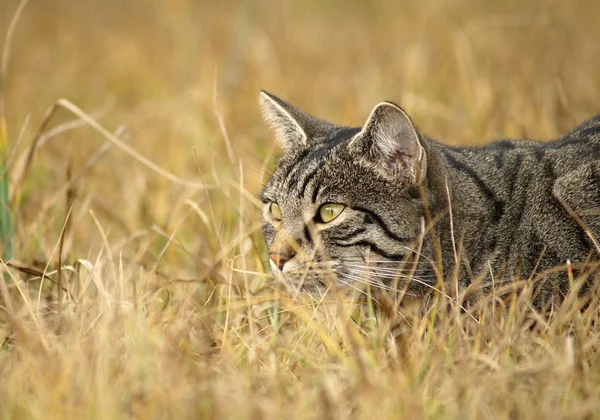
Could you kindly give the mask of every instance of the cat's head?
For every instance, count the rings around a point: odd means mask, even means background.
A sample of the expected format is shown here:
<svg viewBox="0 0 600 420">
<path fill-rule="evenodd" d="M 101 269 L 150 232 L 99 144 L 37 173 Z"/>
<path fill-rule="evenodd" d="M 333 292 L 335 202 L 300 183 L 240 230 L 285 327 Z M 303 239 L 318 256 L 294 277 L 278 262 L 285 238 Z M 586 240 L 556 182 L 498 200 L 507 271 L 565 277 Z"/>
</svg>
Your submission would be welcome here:
<svg viewBox="0 0 600 420">
<path fill-rule="evenodd" d="M 359 288 L 367 282 L 385 287 L 405 277 L 406 268 L 401 268 L 401 262 L 412 253 L 422 231 L 422 182 L 427 173 L 427 154 L 425 141 L 405 112 L 393 103 L 383 102 L 375 106 L 362 128 L 353 128 L 335 125 L 318 119 L 265 92 L 260 93 L 260 103 L 265 121 L 274 131 L 280 150 L 277 166 L 261 193 L 264 237 L 269 250 L 270 264 L 275 277 L 293 289 L 317 293 L 332 285 Z"/>
</svg>

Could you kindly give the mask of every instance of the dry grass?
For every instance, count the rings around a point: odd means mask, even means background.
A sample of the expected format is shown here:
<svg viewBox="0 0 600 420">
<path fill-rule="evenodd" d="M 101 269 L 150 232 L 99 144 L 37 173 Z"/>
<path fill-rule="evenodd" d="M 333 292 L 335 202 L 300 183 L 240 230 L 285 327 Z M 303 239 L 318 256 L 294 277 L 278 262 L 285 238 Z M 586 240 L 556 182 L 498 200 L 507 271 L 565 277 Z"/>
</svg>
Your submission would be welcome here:
<svg viewBox="0 0 600 420">
<path fill-rule="evenodd" d="M 266 1 L 256 2 L 173 0 L 168 2 L 121 1 L 30 0 L 14 33 L 4 98 L 10 157 L 11 209 L 16 218 L 15 254 L 0 286 L 0 418 L 350 418 L 600 418 L 600 324 L 597 299 L 581 314 L 576 298 L 548 319 L 540 317 L 522 299 L 507 309 L 482 309 L 474 318 L 441 296 L 429 311 L 376 312 L 338 296 L 319 303 L 291 297 L 276 288 L 265 270 L 256 199 L 264 167 L 272 158 L 273 140 L 261 122 L 257 107 L 257 90 L 267 89 L 322 117 L 358 126 L 374 104 L 385 98 L 401 103 L 429 136 L 457 143 L 482 143 L 500 135 L 551 138 L 600 111 L 600 2 L 586 1 L 479 2 L 473 1 Z M 104 135 L 68 110 L 64 100 L 42 128 L 29 167 L 26 160 L 46 111 L 60 98 L 67 98 L 108 131 Z M 5 34 L 19 0 L 0 2 L 0 34 Z M 127 147 L 169 172 L 196 185 L 181 185 L 143 164 Z"/>
</svg>

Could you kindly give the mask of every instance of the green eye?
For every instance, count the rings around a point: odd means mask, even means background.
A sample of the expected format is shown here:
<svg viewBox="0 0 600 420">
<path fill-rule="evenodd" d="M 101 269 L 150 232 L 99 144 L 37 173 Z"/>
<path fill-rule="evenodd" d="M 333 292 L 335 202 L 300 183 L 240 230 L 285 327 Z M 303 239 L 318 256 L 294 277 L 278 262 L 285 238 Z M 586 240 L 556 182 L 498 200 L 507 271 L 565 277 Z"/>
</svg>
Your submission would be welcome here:
<svg viewBox="0 0 600 420">
<path fill-rule="evenodd" d="M 341 204 L 330 203 L 326 203 L 319 208 L 319 216 L 322 222 L 326 223 L 330 222 L 339 216 L 343 210 L 344 210 L 345 206 Z"/>
<path fill-rule="evenodd" d="M 271 203 L 269 209 L 272 216 L 274 218 L 279 221 L 281 220 L 281 213 L 279 207 L 276 203 Z"/>
</svg>

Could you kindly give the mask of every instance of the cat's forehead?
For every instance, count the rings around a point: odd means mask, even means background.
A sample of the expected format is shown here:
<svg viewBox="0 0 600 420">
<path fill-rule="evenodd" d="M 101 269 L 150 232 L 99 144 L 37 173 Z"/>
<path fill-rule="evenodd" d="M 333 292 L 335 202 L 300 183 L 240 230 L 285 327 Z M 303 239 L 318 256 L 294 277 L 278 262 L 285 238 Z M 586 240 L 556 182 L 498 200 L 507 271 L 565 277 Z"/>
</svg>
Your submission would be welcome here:
<svg viewBox="0 0 600 420">
<path fill-rule="evenodd" d="M 263 191 L 262 197 L 264 202 L 275 201 L 288 208 L 299 207 L 313 204 L 317 206 L 326 202 L 340 202 L 346 204 L 359 203 L 364 199 L 382 199 L 381 194 L 385 190 L 387 195 L 394 193 L 400 185 L 391 187 L 370 168 L 361 163 L 360 158 L 349 153 L 344 149 L 342 140 L 338 140 L 340 144 L 334 147 L 331 142 L 326 146 L 306 151 L 293 159 L 283 158 Z"/>
<path fill-rule="evenodd" d="M 306 188 L 306 182 L 324 171 L 335 171 L 336 167 L 351 159 L 344 151 L 346 144 L 361 130 L 357 128 L 338 127 L 323 136 L 309 138 L 306 146 L 295 150 L 288 151 L 279 156 L 275 170 L 268 184 L 280 188 L 285 184 L 289 191 L 295 186 L 301 189 Z M 305 182 L 297 185 L 303 178 Z"/>
</svg>

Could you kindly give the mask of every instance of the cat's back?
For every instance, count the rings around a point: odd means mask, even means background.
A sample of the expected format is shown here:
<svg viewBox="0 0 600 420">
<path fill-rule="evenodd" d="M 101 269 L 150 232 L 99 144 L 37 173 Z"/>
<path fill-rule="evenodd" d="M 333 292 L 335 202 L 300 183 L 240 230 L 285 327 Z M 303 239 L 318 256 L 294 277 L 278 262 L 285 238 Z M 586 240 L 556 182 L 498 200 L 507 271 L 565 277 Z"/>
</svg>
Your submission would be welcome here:
<svg viewBox="0 0 600 420">
<path fill-rule="evenodd" d="M 504 256 L 510 270 L 518 266 L 527 273 L 536 267 L 541 251 L 546 250 L 542 266 L 546 268 L 561 264 L 566 260 L 583 261 L 588 256 L 592 246 L 586 230 L 595 237 L 600 235 L 600 145 L 600 115 L 584 122 L 554 141 L 512 140 L 499 140 L 480 147 L 449 147 L 438 144 L 434 145 L 443 157 L 448 179 L 452 180 L 454 213 L 466 231 L 467 244 L 471 249 L 471 259 L 482 266 L 491 254 L 498 253 Z"/>
<path fill-rule="evenodd" d="M 457 146 L 436 145 L 450 166 L 462 171 L 466 170 L 477 173 L 484 177 L 496 178 L 496 181 L 508 180 L 514 174 L 523 170 L 545 167 L 549 178 L 557 178 L 575 169 L 583 164 L 600 160 L 600 114 L 585 121 L 554 141 L 544 141 L 513 139 L 497 140 L 483 146 Z"/>
<path fill-rule="evenodd" d="M 536 142 L 535 147 L 540 150 L 541 155 L 555 161 L 560 164 L 570 167 L 574 167 L 582 163 L 600 159 L 600 114 L 580 124 L 556 140 L 549 142 Z M 573 163 L 568 161 L 573 159 Z"/>
</svg>

